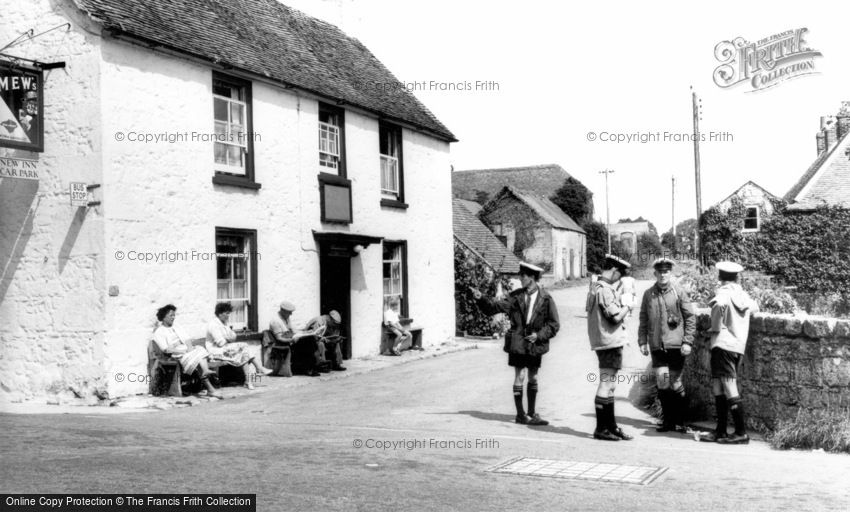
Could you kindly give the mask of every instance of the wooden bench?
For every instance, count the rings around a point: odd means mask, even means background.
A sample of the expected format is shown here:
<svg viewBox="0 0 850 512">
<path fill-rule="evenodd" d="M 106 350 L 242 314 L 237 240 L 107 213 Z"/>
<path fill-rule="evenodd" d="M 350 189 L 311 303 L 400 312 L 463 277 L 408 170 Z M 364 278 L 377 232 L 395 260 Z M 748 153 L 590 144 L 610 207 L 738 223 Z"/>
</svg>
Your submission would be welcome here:
<svg viewBox="0 0 850 512">
<path fill-rule="evenodd" d="M 182 371 L 178 361 L 170 356 L 161 351 L 155 341 L 150 340 L 148 346 L 148 360 L 149 394 L 156 396 L 160 394 L 161 380 L 159 377 L 160 370 L 164 374 L 170 371 L 172 375 L 169 386 L 166 393 L 169 396 L 182 396 L 182 383 L 181 379 Z"/>
<path fill-rule="evenodd" d="M 167 396 L 183 396 L 182 387 L 183 383 L 182 376 L 184 372 L 178 360 L 160 350 L 159 346 L 151 339 L 148 345 L 148 359 L 149 393 L 155 396 L 159 395 L 164 387 L 160 378 L 160 372 L 168 380 L 167 374 L 171 374 L 168 387 L 165 392 Z M 234 365 L 225 361 L 207 360 L 207 365 L 210 370 L 215 372 L 219 378 L 221 368 L 230 367 L 240 367 L 244 365 Z M 185 344 L 190 347 L 203 346 L 205 342 L 204 338 L 189 341 Z"/>
<path fill-rule="evenodd" d="M 270 330 L 263 331 L 262 346 L 262 363 L 265 368 L 271 368 L 273 371 L 272 375 L 277 375 L 287 377 L 292 377 L 291 361 L 292 359 L 292 344 L 278 341 Z"/>
<path fill-rule="evenodd" d="M 400 318 L 401 325 L 407 329 L 412 335 L 402 343 L 399 350 L 401 351 L 408 350 L 423 350 L 422 345 L 423 326 L 412 326 L 413 318 Z M 385 355 L 390 355 L 392 347 L 392 334 L 382 322 L 381 325 L 381 339 L 380 354 Z"/>
</svg>

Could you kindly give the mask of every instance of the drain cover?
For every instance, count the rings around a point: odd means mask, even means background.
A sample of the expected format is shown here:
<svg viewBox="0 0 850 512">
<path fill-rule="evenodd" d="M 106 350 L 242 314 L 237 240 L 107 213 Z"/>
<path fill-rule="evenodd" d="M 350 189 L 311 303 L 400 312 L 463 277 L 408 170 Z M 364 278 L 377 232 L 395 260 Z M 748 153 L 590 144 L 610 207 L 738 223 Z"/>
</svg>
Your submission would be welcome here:
<svg viewBox="0 0 850 512">
<path fill-rule="evenodd" d="M 575 480 L 588 480 L 647 485 L 651 483 L 668 469 L 667 467 L 656 467 L 570 461 L 517 457 L 485 470 L 491 472 Z"/>
</svg>

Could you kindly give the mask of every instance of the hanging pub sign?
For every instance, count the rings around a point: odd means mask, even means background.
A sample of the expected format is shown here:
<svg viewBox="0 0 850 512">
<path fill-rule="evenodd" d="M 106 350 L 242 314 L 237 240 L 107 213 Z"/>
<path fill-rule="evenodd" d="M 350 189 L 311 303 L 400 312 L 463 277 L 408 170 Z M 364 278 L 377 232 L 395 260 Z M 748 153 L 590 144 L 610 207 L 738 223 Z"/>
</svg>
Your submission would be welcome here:
<svg viewBox="0 0 850 512">
<path fill-rule="evenodd" d="M 43 72 L 38 69 L 23 66 L 7 61 L 0 60 L 0 147 L 5 147 L 39 152 L 43 152 Z"/>
</svg>

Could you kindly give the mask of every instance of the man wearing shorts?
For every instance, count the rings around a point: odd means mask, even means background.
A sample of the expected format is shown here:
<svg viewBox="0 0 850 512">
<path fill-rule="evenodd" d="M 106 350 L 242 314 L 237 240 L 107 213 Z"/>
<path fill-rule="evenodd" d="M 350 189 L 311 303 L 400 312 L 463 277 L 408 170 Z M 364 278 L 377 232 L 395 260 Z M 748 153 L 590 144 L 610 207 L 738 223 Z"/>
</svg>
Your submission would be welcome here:
<svg viewBox="0 0 850 512">
<path fill-rule="evenodd" d="M 596 352 L 599 362 L 599 382 L 594 402 L 597 421 L 597 425 L 593 435 L 595 439 L 615 441 L 633 439 L 630 435 L 623 432 L 616 422 L 614 411 L 614 394 L 618 370 L 622 367 L 622 350 L 626 342 L 624 321 L 632 309 L 622 305 L 615 287 L 617 283 L 630 267 L 629 263 L 609 253 L 605 258 L 601 276 L 594 285 L 587 302 L 588 316 L 588 332 L 591 349 Z"/>
<path fill-rule="evenodd" d="M 651 355 L 653 368 L 655 372 L 659 400 L 662 406 L 663 422 L 656 430 L 660 432 L 674 431 L 685 433 L 684 414 L 687 403 L 682 377 L 682 373 L 686 357 L 691 353 L 696 325 L 696 319 L 687 292 L 674 281 L 672 275 L 673 261 L 668 258 L 658 258 L 653 263 L 656 284 L 647 290 L 643 295 L 639 317 L 638 343 L 643 355 Z"/>
<path fill-rule="evenodd" d="M 758 305 L 742 288 L 738 282 L 738 277 L 744 268 L 736 263 L 725 261 L 716 264 L 719 275 L 719 286 L 714 297 L 709 303 L 711 310 L 710 344 L 711 356 L 712 390 L 714 395 L 717 414 L 717 426 L 714 432 L 702 437 L 700 440 L 725 444 L 748 444 L 749 438 L 746 431 L 744 409 L 737 387 L 737 381 L 745 351 L 749 328 L 750 315 L 758 310 Z M 735 430 L 731 437 L 727 432 L 727 405 L 732 414 Z"/>
<path fill-rule="evenodd" d="M 538 283 L 543 269 L 534 265 L 522 262 L 519 271 L 522 288 L 514 291 L 504 300 L 495 300 L 483 296 L 478 289 L 471 290 L 482 311 L 489 314 L 506 313 L 512 325 L 506 335 L 504 350 L 508 353 L 508 364 L 515 369 L 513 392 L 517 415 L 515 419 L 516 423 L 540 426 L 548 425 L 548 421 L 542 419 L 535 409 L 538 390 L 537 374 L 542 362 L 543 353 L 548 352 L 550 339 L 555 336 L 559 329 L 559 318 L 554 300 Z M 523 407 L 523 384 L 526 370 L 528 374 L 527 396 L 528 400 L 528 412 Z"/>
</svg>

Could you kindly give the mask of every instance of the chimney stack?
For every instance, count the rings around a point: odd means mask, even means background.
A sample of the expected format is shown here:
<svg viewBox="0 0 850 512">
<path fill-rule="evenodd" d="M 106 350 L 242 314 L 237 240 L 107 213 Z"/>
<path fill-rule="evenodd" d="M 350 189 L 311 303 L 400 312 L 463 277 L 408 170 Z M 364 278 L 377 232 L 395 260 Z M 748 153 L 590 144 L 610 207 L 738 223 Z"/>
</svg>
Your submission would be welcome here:
<svg viewBox="0 0 850 512">
<path fill-rule="evenodd" d="M 837 128 L 836 132 L 837 140 L 841 140 L 850 130 L 850 101 L 843 101 L 842 106 L 837 116 Z"/>
</svg>

